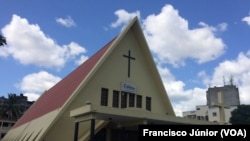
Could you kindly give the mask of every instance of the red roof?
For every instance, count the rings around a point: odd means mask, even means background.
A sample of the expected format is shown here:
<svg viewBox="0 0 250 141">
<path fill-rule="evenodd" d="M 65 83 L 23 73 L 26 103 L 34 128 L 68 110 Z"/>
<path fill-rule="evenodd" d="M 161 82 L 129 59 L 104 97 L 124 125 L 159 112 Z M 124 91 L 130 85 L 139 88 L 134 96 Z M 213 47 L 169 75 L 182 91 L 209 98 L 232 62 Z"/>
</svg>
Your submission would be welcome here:
<svg viewBox="0 0 250 141">
<path fill-rule="evenodd" d="M 29 109 L 17 122 L 14 127 L 14 128 L 19 126 L 44 115 L 50 112 L 63 106 L 68 99 L 73 93 L 74 91 L 80 84 L 91 71 L 92 69 L 110 46 L 114 40 L 115 39 L 113 39 L 101 49 L 90 58 L 73 71 L 63 79 L 59 82 L 56 84 L 42 95 L 40 97 Z"/>
</svg>

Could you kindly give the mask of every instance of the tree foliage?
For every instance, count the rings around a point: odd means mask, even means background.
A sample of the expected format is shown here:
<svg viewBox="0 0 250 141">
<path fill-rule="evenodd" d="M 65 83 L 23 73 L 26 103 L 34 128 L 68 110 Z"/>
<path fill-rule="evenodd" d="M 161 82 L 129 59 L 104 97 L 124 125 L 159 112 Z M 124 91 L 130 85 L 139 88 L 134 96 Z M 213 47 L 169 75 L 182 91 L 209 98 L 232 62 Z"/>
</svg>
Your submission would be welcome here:
<svg viewBox="0 0 250 141">
<path fill-rule="evenodd" d="M 246 105 L 242 104 L 244 105 L 240 105 L 236 108 L 238 109 L 233 110 L 231 113 L 231 117 L 229 122 L 233 125 L 250 125 L 250 105 Z"/>
<path fill-rule="evenodd" d="M 16 94 L 11 93 L 9 94 L 8 95 L 8 100 L 7 98 L 1 106 L 0 110 L 0 114 L 1 118 L 6 118 L 12 120 L 16 120 L 21 117 L 24 110 L 21 105 L 20 102 L 21 99 L 20 98 L 16 96 Z"/>
</svg>

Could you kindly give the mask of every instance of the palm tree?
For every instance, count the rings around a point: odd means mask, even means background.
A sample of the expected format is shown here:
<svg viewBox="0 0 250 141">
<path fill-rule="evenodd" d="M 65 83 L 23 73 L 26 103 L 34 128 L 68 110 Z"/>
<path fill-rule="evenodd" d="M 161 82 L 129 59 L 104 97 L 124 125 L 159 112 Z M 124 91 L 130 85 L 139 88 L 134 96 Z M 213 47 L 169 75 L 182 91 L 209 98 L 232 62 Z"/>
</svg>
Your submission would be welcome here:
<svg viewBox="0 0 250 141">
<path fill-rule="evenodd" d="M 6 99 L 2 107 L 1 108 L 1 117 L 3 118 L 7 118 L 11 120 L 16 120 L 20 118 L 21 117 L 24 110 L 22 108 L 20 102 L 20 98 L 16 96 L 16 94 L 11 93 L 9 94 L 8 95 L 8 99 Z"/>
<path fill-rule="evenodd" d="M 2 46 L 7 45 L 6 38 L 4 36 L 0 35 L 0 46 Z"/>
</svg>

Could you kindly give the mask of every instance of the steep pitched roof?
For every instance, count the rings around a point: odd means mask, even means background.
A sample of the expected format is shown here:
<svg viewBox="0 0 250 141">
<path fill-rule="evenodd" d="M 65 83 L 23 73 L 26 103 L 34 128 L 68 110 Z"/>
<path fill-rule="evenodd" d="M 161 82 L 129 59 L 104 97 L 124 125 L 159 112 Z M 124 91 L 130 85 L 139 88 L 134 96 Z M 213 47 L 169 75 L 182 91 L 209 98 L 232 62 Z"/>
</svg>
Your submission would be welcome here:
<svg viewBox="0 0 250 141">
<path fill-rule="evenodd" d="M 83 87 L 87 83 L 89 78 L 95 73 L 95 71 L 99 69 L 102 64 L 117 45 L 122 40 L 129 30 L 135 31 L 136 39 L 144 48 L 143 50 L 149 59 L 147 63 L 151 65 L 153 70 L 153 74 L 157 80 L 161 79 L 153 60 L 150 55 L 150 51 L 148 47 L 147 43 L 140 26 L 140 25 L 138 20 L 136 16 L 127 26 L 121 33 L 102 48 L 99 51 L 73 71 L 63 79 L 51 88 L 43 93 L 40 97 L 21 118 L 17 122 L 14 126 L 12 132 L 9 136 L 16 135 L 14 136 L 19 136 L 21 130 L 25 129 L 27 134 L 28 134 L 35 125 L 33 125 L 37 123 L 36 119 L 46 120 L 46 125 L 50 126 L 43 127 L 41 126 L 37 131 L 43 130 L 41 134 L 48 130 L 53 123 L 55 123 L 56 118 L 61 115 L 62 111 L 77 97 L 77 91 Z M 176 116 L 175 115 L 169 100 L 164 91 L 163 85 L 161 81 L 157 81 L 157 85 L 159 85 L 162 90 L 163 100 L 166 107 L 169 107 L 168 114 Z M 48 117 L 43 117 L 51 114 L 54 113 L 50 117 L 50 121 L 47 121 Z M 57 111 L 55 114 L 53 111 Z"/>
<path fill-rule="evenodd" d="M 136 41 L 142 48 L 141 53 L 144 54 L 149 68 L 150 68 L 152 76 L 154 76 L 155 84 L 156 85 L 163 102 L 164 107 L 166 107 L 166 111 L 169 116 L 175 117 L 174 111 L 166 93 L 158 71 L 152 58 L 150 51 L 143 33 L 138 20 L 136 16 L 123 30 L 120 34 L 103 47 L 99 51 L 86 61 L 55 85 L 47 91 L 45 91 L 35 103 L 30 108 L 18 121 L 5 137 L 4 140 L 31 140 L 43 138 L 57 122 L 59 117 L 64 114 L 68 107 L 70 107 L 75 100 L 80 95 L 80 91 L 84 89 L 86 85 L 100 69 L 108 58 L 115 50 L 127 35 L 132 32 L 135 36 L 134 35 Z"/>
<path fill-rule="evenodd" d="M 66 104 L 69 99 L 70 101 L 70 97 L 73 96 L 74 92 L 81 84 L 90 73 L 96 68 L 93 67 L 98 66 L 99 68 L 98 62 L 104 61 L 106 56 L 107 57 L 112 51 L 116 45 L 126 34 L 129 29 L 136 30 L 136 34 L 141 38 L 137 38 L 139 42 L 143 44 L 143 46 L 148 46 L 145 39 L 142 31 L 140 28 L 139 22 L 137 17 L 135 17 L 119 35 L 113 39 L 97 52 L 90 58 L 69 74 L 66 77 L 56 84 L 51 88 L 43 93 L 40 97 L 29 109 L 17 122 L 14 126 L 14 128 L 18 127 L 26 123 L 42 116 L 61 107 L 65 104 Z M 147 54 L 151 54 L 148 48 L 144 48 L 147 52 Z M 173 114 L 175 114 L 173 110 L 169 112 Z M 152 65 L 154 65 L 154 62 L 151 62 Z M 158 74 L 159 80 L 161 79 L 159 75 Z M 167 99 L 162 99 L 165 100 L 169 100 Z M 171 106 L 171 104 L 167 106 Z M 169 103 L 169 101 L 166 102 Z M 135 28 L 137 29 L 132 29 Z"/>
<path fill-rule="evenodd" d="M 24 124 L 32 120 L 42 116 L 54 110 L 59 108 L 65 104 L 65 103 L 74 92 L 81 83 L 91 71 L 93 68 L 111 45 L 116 38 L 112 40 L 90 58 L 73 71 L 63 79 L 47 91 L 44 92 L 40 97 L 29 109 L 18 121 L 14 126 L 13 128 L 15 128 Z"/>
</svg>

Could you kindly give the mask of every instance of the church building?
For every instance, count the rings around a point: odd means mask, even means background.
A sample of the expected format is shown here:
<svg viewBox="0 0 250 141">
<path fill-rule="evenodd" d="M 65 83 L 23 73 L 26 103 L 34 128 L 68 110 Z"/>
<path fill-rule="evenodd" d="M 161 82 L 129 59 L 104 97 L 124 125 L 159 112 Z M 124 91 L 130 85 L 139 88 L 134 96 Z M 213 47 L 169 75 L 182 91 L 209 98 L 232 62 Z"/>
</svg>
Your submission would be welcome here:
<svg viewBox="0 0 250 141">
<path fill-rule="evenodd" d="M 70 73 L 59 82 L 42 94 L 39 98 L 17 122 L 1 141 L 95 141 L 137 141 L 138 125 L 143 124 L 177 124 L 206 124 L 215 124 L 210 122 L 184 118 L 176 116 L 150 51 L 137 17 L 135 17 L 123 30 L 118 36 L 113 39 L 91 57 Z"/>
</svg>

